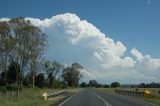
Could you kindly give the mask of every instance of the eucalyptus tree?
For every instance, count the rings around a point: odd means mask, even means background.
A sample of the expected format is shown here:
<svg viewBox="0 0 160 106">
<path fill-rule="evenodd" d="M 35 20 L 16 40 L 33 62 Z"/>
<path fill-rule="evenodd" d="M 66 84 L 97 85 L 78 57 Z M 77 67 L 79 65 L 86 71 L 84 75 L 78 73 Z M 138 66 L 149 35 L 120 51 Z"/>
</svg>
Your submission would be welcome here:
<svg viewBox="0 0 160 106">
<path fill-rule="evenodd" d="M 19 64 L 19 68 L 18 70 L 20 71 L 17 76 L 19 76 L 18 80 L 20 81 L 18 82 L 22 87 L 23 78 L 25 69 L 29 67 L 30 65 L 30 70 L 32 77 L 32 85 L 34 89 L 34 80 L 36 75 L 37 69 L 37 65 L 41 59 L 42 56 L 45 50 L 47 43 L 47 37 L 39 28 L 32 25 L 29 20 L 24 19 L 26 18 L 20 17 L 19 18 L 15 18 L 10 20 L 11 21 L 4 22 L 0 22 L 0 50 L 1 56 L 0 60 L 1 60 L 0 64 L 4 66 L 4 70 L 6 71 L 8 66 L 6 65 L 11 61 L 9 57 L 11 57 L 12 61 L 18 62 L 16 63 Z M 6 76 L 5 78 L 7 78 Z"/>
<path fill-rule="evenodd" d="M 29 52 L 30 48 L 32 45 L 30 44 L 30 40 L 32 36 L 30 33 L 30 27 L 32 27 L 31 23 L 30 22 L 25 20 L 24 18 L 20 17 L 19 18 L 15 18 L 10 20 L 9 22 L 10 26 L 10 28 L 12 31 L 12 33 L 16 42 L 16 45 L 14 50 L 12 54 L 13 54 L 12 59 L 18 63 L 20 67 L 20 71 L 18 77 L 19 75 L 18 81 L 20 82 L 18 82 L 22 87 L 23 77 L 25 75 L 23 75 L 25 68 L 27 65 L 30 58 L 29 56 Z"/>
<path fill-rule="evenodd" d="M 64 67 L 63 65 L 56 61 L 50 62 L 51 61 L 46 61 L 45 64 L 46 72 L 48 75 L 49 83 L 49 87 L 52 87 L 53 85 L 53 79 L 54 81 L 57 75 Z"/>
<path fill-rule="evenodd" d="M 32 79 L 32 86 L 34 89 L 35 78 L 38 70 L 37 69 L 38 65 L 42 58 L 43 54 L 46 49 L 47 45 L 47 35 L 42 32 L 39 28 L 32 26 L 30 26 L 29 29 L 29 34 L 31 38 L 30 40 L 30 44 L 31 46 L 29 48 L 29 59 L 30 57 L 29 62 L 31 67 Z"/>
<path fill-rule="evenodd" d="M 70 67 L 66 67 L 63 71 L 62 78 L 63 78 L 65 82 L 68 82 L 66 83 L 70 86 L 76 86 L 77 87 L 79 82 L 82 77 L 82 75 L 80 71 L 80 70 L 84 68 L 79 64 L 77 63 L 73 63 Z"/>
<path fill-rule="evenodd" d="M 3 70 L 5 74 L 4 77 L 4 81 L 7 82 L 7 73 L 8 67 L 10 63 L 9 62 L 11 58 L 11 54 L 14 49 L 15 45 L 15 43 L 16 43 L 14 38 L 13 37 L 10 29 L 9 24 L 8 22 L 0 22 L 0 62 L 1 70 Z"/>
</svg>

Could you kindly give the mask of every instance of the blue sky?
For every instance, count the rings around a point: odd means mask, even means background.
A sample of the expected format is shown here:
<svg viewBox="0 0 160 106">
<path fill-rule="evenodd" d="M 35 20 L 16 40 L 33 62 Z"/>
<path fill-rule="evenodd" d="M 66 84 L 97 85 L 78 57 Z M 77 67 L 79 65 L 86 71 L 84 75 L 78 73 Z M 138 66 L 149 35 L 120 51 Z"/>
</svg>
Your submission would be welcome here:
<svg viewBox="0 0 160 106">
<path fill-rule="evenodd" d="M 145 54 L 149 54 L 156 58 L 160 57 L 160 48 L 157 46 L 160 45 L 159 39 L 160 41 L 160 0 L 51 0 L 1 0 L 0 7 L 0 17 L 11 17 L 9 18 L 21 16 L 28 17 L 33 17 L 42 19 L 47 18 L 45 17 L 50 18 L 51 16 L 68 12 L 76 14 L 83 19 L 84 19 L 93 24 L 97 27 L 104 33 L 115 40 L 119 40 L 123 42 L 123 44 L 127 46 L 128 50 L 134 47 L 138 48 L 141 52 Z"/>
<path fill-rule="evenodd" d="M 85 69 L 81 71 L 85 76 L 86 80 L 89 79 L 95 79 L 103 83 L 108 83 L 112 81 L 120 81 L 124 83 L 129 83 L 131 80 L 133 83 L 148 82 L 153 82 L 151 81 L 160 82 L 160 47 L 159 49 L 160 41 L 160 0 L 51 0 L 0 0 L 0 19 L 6 17 L 10 18 L 22 16 L 31 21 L 32 24 L 38 27 L 45 32 L 48 36 L 49 44 L 49 48 L 46 54 L 49 59 L 54 59 L 66 65 L 76 62 L 80 63 Z"/>
</svg>

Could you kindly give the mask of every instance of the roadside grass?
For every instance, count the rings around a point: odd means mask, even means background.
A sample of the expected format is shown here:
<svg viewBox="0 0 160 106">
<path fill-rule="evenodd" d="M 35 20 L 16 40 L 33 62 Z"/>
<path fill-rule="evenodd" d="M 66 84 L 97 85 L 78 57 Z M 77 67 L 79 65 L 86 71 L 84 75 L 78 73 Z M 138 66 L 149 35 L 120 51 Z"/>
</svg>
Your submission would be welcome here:
<svg viewBox="0 0 160 106">
<path fill-rule="evenodd" d="M 80 91 L 84 89 L 85 88 L 70 88 L 66 89 L 66 92 L 69 93 L 75 93 Z"/>
<path fill-rule="evenodd" d="M 141 91 L 142 91 L 146 90 L 150 92 L 151 93 L 149 97 L 147 98 L 143 98 L 143 100 L 148 102 L 160 105 L 160 93 L 159 95 L 160 88 L 124 88 L 118 87 L 120 88 L 96 88 L 99 90 L 109 93 L 114 93 L 115 91 L 115 89 L 125 90 L 134 91 L 138 91 L 136 90 Z"/>
<path fill-rule="evenodd" d="M 109 93 L 114 93 L 115 92 L 115 88 L 95 88 L 101 91 L 103 91 Z"/>
<path fill-rule="evenodd" d="M 35 89 L 29 88 L 24 88 L 20 93 L 20 98 L 19 100 L 9 101 L 7 100 L 6 102 L 6 94 L 2 93 L 0 93 L 0 106 L 49 106 L 56 103 L 64 97 L 65 96 L 61 96 L 61 95 L 56 97 L 45 100 L 43 100 L 42 94 L 45 93 L 53 92 L 57 90 L 55 89 L 46 89 L 48 88 L 44 89 L 36 88 Z M 73 93 L 78 91 L 80 89 L 73 88 L 69 88 L 65 90 L 69 93 Z"/>
</svg>

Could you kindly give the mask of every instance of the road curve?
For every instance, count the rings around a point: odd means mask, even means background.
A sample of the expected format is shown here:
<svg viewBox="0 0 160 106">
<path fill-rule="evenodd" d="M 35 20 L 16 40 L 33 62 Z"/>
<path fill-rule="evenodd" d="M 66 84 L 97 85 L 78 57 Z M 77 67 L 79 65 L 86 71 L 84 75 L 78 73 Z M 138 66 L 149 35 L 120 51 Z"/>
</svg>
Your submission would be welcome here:
<svg viewBox="0 0 160 106">
<path fill-rule="evenodd" d="M 105 93 L 97 90 L 90 89 L 86 89 L 72 96 L 64 101 L 57 106 L 159 106 L 157 105 L 156 105 L 148 103 L 138 100 L 132 99 L 127 97 L 114 94 Z"/>
</svg>

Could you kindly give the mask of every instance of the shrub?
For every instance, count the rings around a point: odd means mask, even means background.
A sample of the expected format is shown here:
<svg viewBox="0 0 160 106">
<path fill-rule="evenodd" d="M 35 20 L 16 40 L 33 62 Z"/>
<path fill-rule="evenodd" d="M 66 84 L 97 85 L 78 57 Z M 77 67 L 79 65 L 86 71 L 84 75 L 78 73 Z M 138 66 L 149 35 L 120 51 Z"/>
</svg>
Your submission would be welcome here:
<svg viewBox="0 0 160 106">
<path fill-rule="evenodd" d="M 4 86 L 0 86 L 0 92 L 1 92 L 5 93 L 6 91 L 6 87 Z"/>
<path fill-rule="evenodd" d="M 21 90 L 23 89 L 19 86 L 15 85 L 8 85 L 6 88 L 7 91 L 14 91 Z"/>
</svg>

